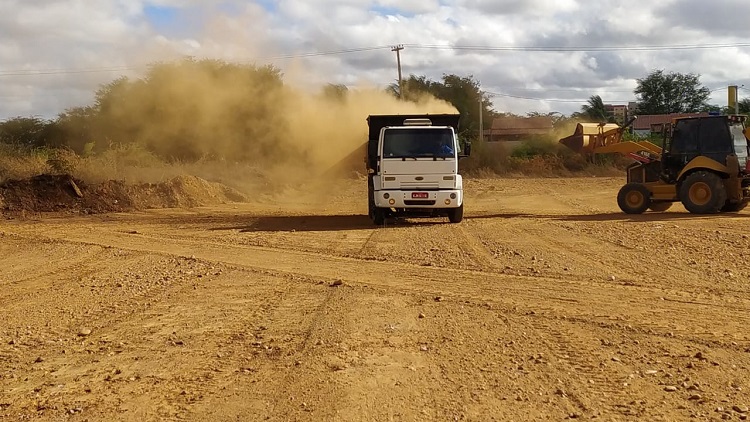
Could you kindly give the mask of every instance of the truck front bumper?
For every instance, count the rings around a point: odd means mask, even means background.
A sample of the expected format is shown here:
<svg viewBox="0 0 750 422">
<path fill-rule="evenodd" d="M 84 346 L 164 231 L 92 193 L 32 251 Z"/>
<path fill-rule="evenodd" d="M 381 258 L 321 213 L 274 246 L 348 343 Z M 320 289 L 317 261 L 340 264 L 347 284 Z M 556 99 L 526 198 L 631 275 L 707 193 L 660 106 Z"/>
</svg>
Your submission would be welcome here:
<svg viewBox="0 0 750 422">
<path fill-rule="evenodd" d="M 440 209 L 451 208 L 457 208 L 461 206 L 463 201 L 463 194 L 461 190 L 418 191 L 386 190 L 374 191 L 374 200 L 376 207 L 383 208 L 419 208 L 423 209 L 428 208 Z"/>
</svg>

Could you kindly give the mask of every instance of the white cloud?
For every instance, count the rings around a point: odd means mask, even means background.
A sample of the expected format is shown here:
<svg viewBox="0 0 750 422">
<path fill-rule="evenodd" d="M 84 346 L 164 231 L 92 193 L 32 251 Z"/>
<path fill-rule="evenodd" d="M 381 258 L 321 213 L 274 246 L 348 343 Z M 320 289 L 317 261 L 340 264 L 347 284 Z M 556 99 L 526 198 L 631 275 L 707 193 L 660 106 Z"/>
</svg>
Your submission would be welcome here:
<svg viewBox="0 0 750 422">
<path fill-rule="evenodd" d="M 54 116 L 68 107 L 88 104 L 98 86 L 124 74 L 135 76 L 149 62 L 188 55 L 242 61 L 272 62 L 283 69 L 291 82 L 310 87 L 327 82 L 384 86 L 396 81 L 395 55 L 387 46 L 406 43 L 402 56 L 404 72 L 439 79 L 443 74 L 474 75 L 487 91 L 504 95 L 493 98 L 496 110 L 521 114 L 532 110 L 574 112 L 589 95 L 598 94 L 606 101 L 631 100 L 635 80 L 654 69 L 701 74 L 703 84 L 715 89 L 733 83 L 750 85 L 750 79 L 741 72 L 750 62 L 749 47 L 725 48 L 551 52 L 533 51 L 478 51 L 420 48 L 427 45 L 449 45 L 499 47 L 621 47 L 744 43 L 748 34 L 738 17 L 749 15 L 750 5 L 736 0 L 727 0 L 731 7 L 717 7 L 695 0 L 647 1 L 643 0 L 586 2 L 570 0 L 285 0 L 275 1 L 123 0 L 0 0 L 0 35 L 0 119 L 21 115 Z M 384 49 L 344 54 L 282 59 L 278 56 L 376 46 Z M 175 7 L 174 22 L 162 22 L 148 15 L 149 6 Z M 711 101 L 724 104 L 726 92 L 718 89 Z M 535 99 L 568 100 L 573 102 L 541 101 Z"/>
</svg>

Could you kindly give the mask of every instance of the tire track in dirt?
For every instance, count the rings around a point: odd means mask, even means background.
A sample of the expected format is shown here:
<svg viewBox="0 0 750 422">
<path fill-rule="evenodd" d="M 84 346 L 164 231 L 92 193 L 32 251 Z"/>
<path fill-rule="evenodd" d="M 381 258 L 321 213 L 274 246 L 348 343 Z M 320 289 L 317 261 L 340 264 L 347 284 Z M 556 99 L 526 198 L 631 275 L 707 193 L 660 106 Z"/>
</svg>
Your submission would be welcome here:
<svg viewBox="0 0 750 422">
<path fill-rule="evenodd" d="M 97 234 L 98 242 L 106 245 L 154 253 L 186 255 L 196 253 L 203 259 L 216 262 L 306 276 L 329 281 L 339 278 L 351 283 L 411 289 L 420 293 L 472 298 L 478 302 L 485 301 L 504 304 L 508 306 L 548 312 L 561 312 L 579 314 L 595 319 L 607 319 L 612 315 L 619 315 L 633 325 L 640 325 L 659 332 L 670 331 L 690 335 L 698 326 L 702 333 L 725 333 L 739 339 L 737 324 L 750 323 L 750 316 L 723 311 L 724 304 L 720 296 L 713 297 L 712 309 L 720 310 L 716 320 L 709 322 L 694 318 L 693 311 L 695 304 L 661 300 L 664 294 L 663 289 L 644 286 L 633 286 L 541 277 L 522 277 L 444 268 L 429 268 L 413 265 L 341 258 L 311 253 L 280 251 L 265 248 L 241 247 L 182 240 L 165 245 L 158 239 L 112 233 L 105 230 Z M 87 229 L 87 235 L 79 236 L 72 232 L 65 233 L 64 237 L 75 242 L 90 242 L 90 233 Z M 589 298 L 585 304 L 575 298 Z M 426 277 L 432 280 L 427 286 L 423 281 Z M 709 326 L 719 325 L 716 330 L 709 330 Z M 680 326 L 674 327 L 674 320 L 680 321 Z M 635 304 L 640 314 L 634 313 Z M 748 300 L 741 301 L 750 307 Z"/>
</svg>

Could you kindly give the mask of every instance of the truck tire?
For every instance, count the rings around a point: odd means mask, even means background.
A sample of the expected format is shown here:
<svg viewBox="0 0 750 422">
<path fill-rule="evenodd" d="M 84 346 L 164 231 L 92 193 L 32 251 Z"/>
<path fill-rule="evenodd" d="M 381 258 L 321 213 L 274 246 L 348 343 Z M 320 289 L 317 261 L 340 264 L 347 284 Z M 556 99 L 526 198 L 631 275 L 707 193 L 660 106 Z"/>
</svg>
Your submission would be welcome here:
<svg viewBox="0 0 750 422">
<path fill-rule="evenodd" d="M 463 203 L 462 205 L 456 208 L 449 209 L 448 212 L 448 217 L 450 222 L 453 223 L 459 223 L 462 221 L 463 217 Z"/>
<path fill-rule="evenodd" d="M 630 182 L 623 186 L 618 193 L 617 198 L 617 203 L 621 210 L 627 214 L 640 214 L 644 212 L 652 205 L 650 197 L 651 193 L 643 184 L 635 182 Z"/>
<path fill-rule="evenodd" d="M 697 171 L 687 176 L 680 186 L 679 191 L 680 200 L 684 206 L 689 212 L 697 214 L 709 214 L 718 213 L 725 206 L 727 199 L 726 189 L 722 179 L 717 174 L 707 171 Z"/>
<path fill-rule="evenodd" d="M 374 224 L 378 226 L 383 226 L 385 223 L 386 214 L 384 209 L 376 207 L 374 207 L 372 211 L 372 219 Z"/>
</svg>

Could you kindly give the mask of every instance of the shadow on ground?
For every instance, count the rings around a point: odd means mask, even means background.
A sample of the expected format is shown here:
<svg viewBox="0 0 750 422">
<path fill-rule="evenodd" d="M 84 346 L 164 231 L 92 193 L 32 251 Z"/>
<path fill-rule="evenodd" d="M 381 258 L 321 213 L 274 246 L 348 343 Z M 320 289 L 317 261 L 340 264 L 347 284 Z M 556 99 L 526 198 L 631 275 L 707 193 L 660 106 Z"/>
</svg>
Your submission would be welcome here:
<svg viewBox="0 0 750 422">
<path fill-rule="evenodd" d="M 611 212 L 609 213 L 579 214 L 568 215 L 562 214 L 539 214 L 517 213 L 498 213 L 474 215 L 466 216 L 470 219 L 497 219 L 530 218 L 554 220 L 559 221 L 582 222 L 637 222 L 660 221 L 684 221 L 723 218 L 734 218 L 748 216 L 744 213 L 725 213 L 701 215 L 682 212 L 647 212 L 643 214 L 627 214 L 620 212 Z"/>
<path fill-rule="evenodd" d="M 301 232 L 330 231 L 364 230 L 377 228 L 367 215 L 305 215 L 301 216 L 254 216 L 245 224 L 212 228 L 217 231 L 228 230 L 238 230 L 242 232 L 268 232 L 297 231 Z M 390 218 L 382 228 L 389 228 L 419 226 L 443 224 L 443 221 L 433 221 L 429 219 L 396 219 Z"/>
</svg>

